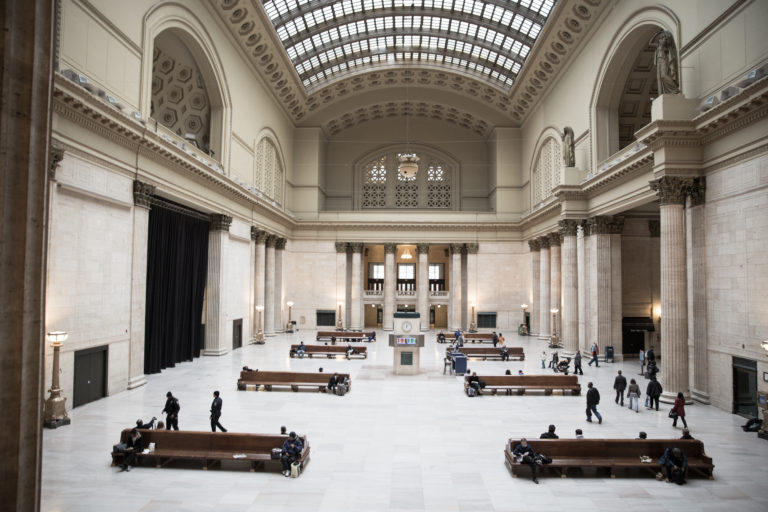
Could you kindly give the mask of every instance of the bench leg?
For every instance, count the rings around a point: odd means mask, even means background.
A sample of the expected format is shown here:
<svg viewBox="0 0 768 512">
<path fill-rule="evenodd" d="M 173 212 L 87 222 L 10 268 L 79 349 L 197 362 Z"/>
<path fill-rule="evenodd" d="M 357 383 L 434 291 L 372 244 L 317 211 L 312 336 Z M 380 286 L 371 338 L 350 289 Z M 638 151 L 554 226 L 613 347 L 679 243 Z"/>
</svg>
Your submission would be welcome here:
<svg viewBox="0 0 768 512">
<path fill-rule="evenodd" d="M 545 396 L 549 396 L 553 394 L 553 390 L 551 389 L 545 389 Z"/>
<path fill-rule="evenodd" d="M 615 471 L 613 467 L 611 467 L 610 470 L 610 477 L 611 479 L 615 479 L 616 478 Z"/>
<path fill-rule="evenodd" d="M 293 392 L 297 392 L 299 391 L 299 387 L 295 385 L 292 385 L 291 388 Z"/>
<path fill-rule="evenodd" d="M 493 389 L 492 391 L 492 395 L 495 396 L 497 395 L 497 389 Z"/>
<path fill-rule="evenodd" d="M 569 468 L 565 467 L 560 470 L 561 472 L 560 476 L 562 477 L 560 478 L 567 478 L 567 471 L 568 469 Z"/>
<path fill-rule="evenodd" d="M 272 391 L 272 385 L 265 385 L 264 387 L 266 391 Z"/>
<path fill-rule="evenodd" d="M 525 389 L 523 388 L 521 388 L 517 390 L 518 395 L 524 395 L 525 393 Z"/>
</svg>

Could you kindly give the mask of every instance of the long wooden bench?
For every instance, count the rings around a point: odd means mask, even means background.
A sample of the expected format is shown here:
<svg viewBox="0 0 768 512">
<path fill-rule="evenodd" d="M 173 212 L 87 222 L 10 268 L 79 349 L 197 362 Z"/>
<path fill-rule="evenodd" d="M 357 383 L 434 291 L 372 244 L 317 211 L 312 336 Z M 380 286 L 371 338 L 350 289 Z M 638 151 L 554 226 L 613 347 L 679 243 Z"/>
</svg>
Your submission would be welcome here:
<svg viewBox="0 0 768 512">
<path fill-rule="evenodd" d="M 493 343 L 493 333 L 469 333 L 465 332 L 463 335 L 465 343 Z M 454 333 L 444 333 L 445 339 L 445 343 L 454 343 L 456 338 Z"/>
<path fill-rule="evenodd" d="M 467 358 L 482 358 L 483 360 L 492 359 L 502 359 L 501 351 L 501 347 L 465 347 L 460 347 L 460 352 L 464 354 Z M 524 360 L 525 358 L 523 347 L 507 347 L 508 351 L 509 359 Z M 446 354 L 447 357 L 451 357 L 454 351 L 447 349 Z"/>
<path fill-rule="evenodd" d="M 367 341 L 373 332 L 333 331 L 318 331 L 316 335 L 316 341 L 326 340 L 331 341 L 334 337 L 336 341 Z"/>
<path fill-rule="evenodd" d="M 325 356 L 328 358 L 333 358 L 339 355 L 346 356 L 347 347 L 342 345 L 305 345 L 305 355 L 310 358 L 314 356 Z M 358 345 L 353 345 L 352 347 L 357 353 L 352 352 L 349 356 L 350 358 L 354 357 L 367 358 L 367 347 Z M 299 345 L 295 344 L 291 346 L 289 354 L 290 357 L 297 357 L 297 352 Z"/>
<path fill-rule="evenodd" d="M 520 396 L 529 390 L 543 390 L 546 395 L 551 395 L 554 390 L 561 390 L 564 395 L 568 390 L 573 395 L 580 395 L 581 389 L 577 375 L 571 375 L 567 376 L 563 375 L 510 375 L 492 376 L 484 375 L 478 377 L 480 381 L 484 381 L 486 385 L 483 391 L 492 391 L 494 395 L 499 389 L 506 390 L 509 395 L 514 389 Z M 464 390 L 466 394 L 469 387 L 469 380 L 470 376 L 466 374 L 464 382 Z"/>
<path fill-rule="evenodd" d="M 279 459 L 271 459 L 271 449 L 281 447 L 288 436 L 280 435 L 222 432 L 178 431 L 165 430 L 140 430 L 146 450 L 154 442 L 154 452 L 137 454 L 135 464 L 139 465 L 146 461 L 150 461 L 159 468 L 175 461 L 198 461 L 203 469 L 208 469 L 217 462 L 228 461 L 243 461 L 248 463 L 251 472 L 258 467 L 265 467 L 271 461 L 277 464 L 269 464 L 276 469 L 281 467 Z M 301 473 L 310 461 L 310 448 L 305 436 L 300 436 L 303 444 L 303 449 L 298 460 Z M 125 453 L 112 451 L 112 466 L 119 464 L 124 459 Z M 126 443 L 131 429 L 126 429 L 121 432 L 120 443 Z"/>
<path fill-rule="evenodd" d="M 565 478 L 569 468 L 593 468 L 609 470 L 611 478 L 615 478 L 615 469 L 635 469 L 648 470 L 653 475 L 662 470 L 658 462 L 667 447 L 679 447 L 688 460 L 688 476 L 701 475 L 712 479 L 714 465 L 711 458 L 705 454 L 703 443 L 699 440 L 661 439 L 529 439 L 528 443 L 536 453 L 543 453 L 552 459 L 552 463 L 538 467 L 551 468 Z M 520 443 L 520 439 L 509 439 L 505 448 L 505 464 L 515 478 L 521 467 L 530 469 L 528 465 L 518 463 L 512 451 Z M 651 457 L 651 463 L 641 463 L 641 456 Z"/>
<path fill-rule="evenodd" d="M 251 387 L 257 391 L 263 385 L 266 391 L 271 391 L 274 386 L 279 386 L 290 387 L 293 391 L 297 391 L 302 387 L 307 387 L 316 388 L 322 392 L 326 391 L 327 384 L 333 373 L 265 371 L 241 371 L 240 378 L 237 382 L 237 386 L 238 390 L 245 390 Z M 351 383 L 350 374 L 346 373 L 339 373 L 338 377 L 348 379 L 348 384 L 347 391 L 351 391 Z"/>
</svg>

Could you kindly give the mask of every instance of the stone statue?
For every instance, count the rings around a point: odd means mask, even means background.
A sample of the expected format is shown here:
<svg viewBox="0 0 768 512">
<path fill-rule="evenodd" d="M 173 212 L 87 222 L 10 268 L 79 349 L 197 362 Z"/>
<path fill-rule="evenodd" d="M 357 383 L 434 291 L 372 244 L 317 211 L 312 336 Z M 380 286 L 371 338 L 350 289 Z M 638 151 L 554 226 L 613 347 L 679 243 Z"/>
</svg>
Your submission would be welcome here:
<svg viewBox="0 0 768 512">
<path fill-rule="evenodd" d="M 563 148 L 563 163 L 565 167 L 575 167 L 574 138 L 574 134 L 572 128 L 566 125 L 562 136 Z"/>
<path fill-rule="evenodd" d="M 661 30 L 653 36 L 649 44 L 655 48 L 655 60 L 657 77 L 658 89 L 659 94 L 680 94 L 679 78 L 677 64 L 677 51 L 672 34 L 666 30 Z"/>
</svg>

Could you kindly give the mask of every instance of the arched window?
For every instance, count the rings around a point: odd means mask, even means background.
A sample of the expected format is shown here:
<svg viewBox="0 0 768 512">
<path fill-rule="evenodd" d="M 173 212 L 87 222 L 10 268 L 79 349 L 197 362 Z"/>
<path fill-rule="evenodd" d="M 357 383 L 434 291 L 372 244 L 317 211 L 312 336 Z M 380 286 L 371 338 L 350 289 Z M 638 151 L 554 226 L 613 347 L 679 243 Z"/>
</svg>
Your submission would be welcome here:
<svg viewBox="0 0 768 512">
<path fill-rule="evenodd" d="M 559 170 L 562 165 L 561 143 L 553 137 L 548 137 L 540 148 L 536 164 L 533 170 L 531 182 L 532 204 L 534 207 L 546 199 L 551 196 L 552 191 L 560 182 Z"/>
<path fill-rule="evenodd" d="M 405 148 L 394 148 L 364 158 L 358 169 L 360 186 L 358 190 L 358 209 L 390 208 L 395 209 L 457 209 L 453 179 L 457 165 L 448 157 L 429 150 L 420 149 L 415 151 L 420 158 L 418 173 L 414 176 L 407 176 L 401 173 L 398 168 L 400 154 L 404 152 Z"/>
<path fill-rule="evenodd" d="M 258 142 L 256 149 L 256 173 L 254 186 L 264 194 L 264 195 L 278 204 L 282 204 L 282 199 L 284 176 L 284 172 L 279 152 L 274 143 L 269 138 L 265 137 Z"/>
</svg>

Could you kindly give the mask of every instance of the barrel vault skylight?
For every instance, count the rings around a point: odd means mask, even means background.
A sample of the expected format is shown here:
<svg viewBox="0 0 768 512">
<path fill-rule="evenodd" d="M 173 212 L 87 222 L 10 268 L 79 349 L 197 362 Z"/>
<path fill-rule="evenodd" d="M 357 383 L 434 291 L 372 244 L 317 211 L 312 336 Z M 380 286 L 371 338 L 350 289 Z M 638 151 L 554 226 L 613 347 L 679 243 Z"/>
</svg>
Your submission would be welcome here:
<svg viewBox="0 0 768 512">
<path fill-rule="evenodd" d="M 338 78 L 380 67 L 415 65 L 443 66 L 475 78 L 488 81 L 505 90 L 510 89 L 557 0 L 283 0 L 264 0 L 263 5 L 307 92 L 312 92 Z"/>
</svg>

